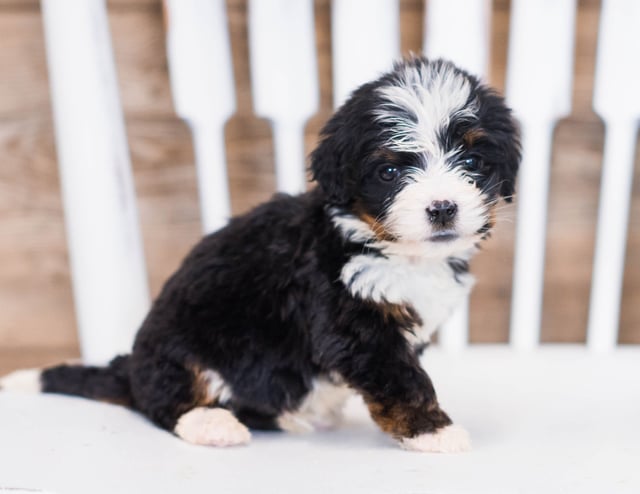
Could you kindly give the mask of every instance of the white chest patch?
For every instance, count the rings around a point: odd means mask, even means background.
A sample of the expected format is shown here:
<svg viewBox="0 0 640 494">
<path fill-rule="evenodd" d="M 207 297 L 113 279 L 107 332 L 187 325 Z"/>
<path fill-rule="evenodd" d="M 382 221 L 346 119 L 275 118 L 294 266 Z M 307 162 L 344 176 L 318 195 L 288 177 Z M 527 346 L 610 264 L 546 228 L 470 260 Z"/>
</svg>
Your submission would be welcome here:
<svg viewBox="0 0 640 494">
<path fill-rule="evenodd" d="M 341 280 L 353 296 L 378 303 L 408 304 L 416 311 L 422 321 L 422 326 L 414 329 L 414 333 L 407 333 L 406 338 L 413 344 L 428 342 L 431 335 L 451 314 L 457 305 L 461 303 L 471 290 L 474 282 L 473 276 L 469 274 L 460 274 L 456 276 L 446 260 L 414 259 L 402 256 L 378 257 L 370 255 L 356 255 L 342 269 Z"/>
</svg>

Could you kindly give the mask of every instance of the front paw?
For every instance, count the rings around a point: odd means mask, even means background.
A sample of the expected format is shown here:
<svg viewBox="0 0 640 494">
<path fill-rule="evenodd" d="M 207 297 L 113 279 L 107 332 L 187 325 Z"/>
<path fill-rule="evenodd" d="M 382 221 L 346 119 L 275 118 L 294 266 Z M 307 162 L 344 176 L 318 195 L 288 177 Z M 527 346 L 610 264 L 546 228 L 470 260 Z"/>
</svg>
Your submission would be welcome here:
<svg viewBox="0 0 640 494">
<path fill-rule="evenodd" d="M 243 445 L 249 443 L 251 438 L 250 432 L 230 411 L 220 408 L 197 407 L 187 412 L 180 417 L 174 429 L 174 433 L 187 442 L 198 445 L 221 447 Z"/>
<path fill-rule="evenodd" d="M 459 453 L 471 450 L 471 443 L 469 433 L 462 427 L 455 425 L 448 425 L 432 433 L 425 433 L 409 438 L 404 438 L 399 441 L 402 448 L 413 451 L 445 453 Z"/>
</svg>

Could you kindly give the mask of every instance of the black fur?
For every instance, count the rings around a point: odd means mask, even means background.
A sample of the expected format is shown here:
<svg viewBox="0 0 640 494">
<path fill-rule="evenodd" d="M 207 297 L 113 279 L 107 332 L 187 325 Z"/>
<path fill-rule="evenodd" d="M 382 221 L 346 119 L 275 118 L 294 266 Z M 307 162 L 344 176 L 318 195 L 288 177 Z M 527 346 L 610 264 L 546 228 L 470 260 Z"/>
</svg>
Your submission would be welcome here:
<svg viewBox="0 0 640 494">
<path fill-rule="evenodd" d="M 133 406 L 130 389 L 130 377 L 129 356 L 120 356 L 113 359 L 107 367 L 102 367 L 75 365 L 62 365 L 46 369 L 42 372 L 41 379 L 42 391 L 78 395 L 93 399 L 110 402 L 126 406 Z"/>
<path fill-rule="evenodd" d="M 455 277 L 458 282 L 460 277 L 460 276 L 469 272 L 469 265 L 468 261 L 452 257 L 448 259 L 448 263 L 453 272 Z"/>
<path fill-rule="evenodd" d="M 43 372 L 44 392 L 60 392 L 125 403 L 143 413 L 161 427 L 172 430 L 180 416 L 195 406 L 223 406 L 252 428 L 277 428 L 277 419 L 283 412 L 296 410 L 318 377 L 336 373 L 350 386 L 362 394 L 379 426 L 394 436 L 407 437 L 436 430 L 452 422 L 438 406 L 431 380 L 420 366 L 417 355 L 425 345 L 409 346 L 404 334 L 420 321 L 413 310 L 385 303 L 379 304 L 353 296 L 340 280 L 341 270 L 353 255 L 385 256 L 377 248 L 344 235 L 331 220 L 334 213 L 364 218 L 381 218 L 399 186 L 387 187 L 380 181 L 378 169 L 385 164 L 424 166 L 424 158 L 417 154 L 395 152 L 384 148 L 385 136 L 391 130 L 373 117 L 373 111 L 383 104 L 377 88 L 393 83 L 401 64 L 392 73 L 361 87 L 324 127 L 320 144 L 311 156 L 311 171 L 320 186 L 308 193 L 295 197 L 279 195 L 249 213 L 231 220 L 228 226 L 200 241 L 165 285 L 139 331 L 131 355 L 117 358 L 107 369 L 60 366 Z M 511 197 L 519 158 L 519 147 L 513 121 L 501 98 L 479 84 L 475 78 L 465 75 L 473 83 L 473 96 L 479 103 L 478 119 L 472 123 L 454 121 L 442 134 L 447 146 L 456 146 L 472 126 L 482 130 L 469 151 L 483 157 L 478 183 L 492 201 L 497 194 Z M 215 370 L 232 389 L 229 400 L 207 402 L 198 383 L 198 370 Z M 456 277 L 468 271 L 467 261 L 450 258 L 451 275 Z M 425 59 L 414 59 L 404 64 L 429 65 Z"/>
</svg>

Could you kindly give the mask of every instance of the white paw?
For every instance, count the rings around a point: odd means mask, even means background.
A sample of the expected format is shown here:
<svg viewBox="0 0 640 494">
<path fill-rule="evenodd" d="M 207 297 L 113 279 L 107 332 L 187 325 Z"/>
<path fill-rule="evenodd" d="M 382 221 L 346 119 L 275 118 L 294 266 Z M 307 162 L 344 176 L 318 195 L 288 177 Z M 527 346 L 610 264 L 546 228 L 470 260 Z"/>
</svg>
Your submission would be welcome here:
<svg viewBox="0 0 640 494">
<path fill-rule="evenodd" d="M 175 433 L 184 440 L 192 444 L 222 447 L 240 445 L 249 443 L 251 436 L 249 431 L 232 413 L 225 409 L 217 408 L 198 407 L 191 410 L 180 417 L 174 429 Z"/>
<path fill-rule="evenodd" d="M 471 443 L 469 433 L 462 427 L 455 425 L 449 425 L 433 433 L 426 433 L 410 438 L 403 438 L 400 442 L 401 447 L 408 450 L 426 452 L 451 453 L 457 453 L 471 450 Z"/>
<path fill-rule="evenodd" d="M 40 379 L 42 371 L 39 369 L 27 369 L 15 371 L 1 378 L 0 379 L 0 390 L 25 392 L 32 393 L 39 393 L 42 388 Z"/>
</svg>

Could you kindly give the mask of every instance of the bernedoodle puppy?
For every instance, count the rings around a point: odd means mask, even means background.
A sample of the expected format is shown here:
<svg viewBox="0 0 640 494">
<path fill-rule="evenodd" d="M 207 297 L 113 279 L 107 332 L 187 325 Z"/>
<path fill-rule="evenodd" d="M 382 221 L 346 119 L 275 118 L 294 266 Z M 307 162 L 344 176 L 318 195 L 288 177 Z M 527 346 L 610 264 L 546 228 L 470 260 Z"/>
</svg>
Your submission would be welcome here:
<svg viewBox="0 0 640 494">
<path fill-rule="evenodd" d="M 473 283 L 467 263 L 493 228 L 495 207 L 501 198 L 511 200 L 520 159 L 520 145 L 516 126 L 503 99 L 473 76 L 446 61 L 416 57 L 396 63 L 392 71 L 358 89 L 327 123 L 309 164 L 318 187 L 297 197 L 280 194 L 246 214 L 232 219 L 226 227 L 203 238 L 165 285 L 138 332 L 131 354 L 117 357 L 106 368 L 69 365 L 11 374 L 1 382 L 8 390 L 30 379 L 43 392 L 71 394 L 125 405 L 146 415 L 152 422 L 191 443 L 225 447 L 249 442 L 251 429 L 303 430 L 331 426 L 339 416 L 344 400 L 352 392 L 361 394 L 375 423 L 409 450 L 452 452 L 469 449 L 469 437 L 440 407 L 431 381 L 418 360 L 431 335 L 466 297 Z"/>
</svg>

